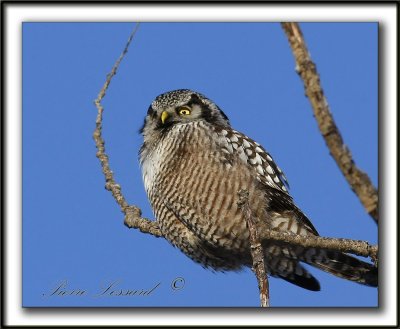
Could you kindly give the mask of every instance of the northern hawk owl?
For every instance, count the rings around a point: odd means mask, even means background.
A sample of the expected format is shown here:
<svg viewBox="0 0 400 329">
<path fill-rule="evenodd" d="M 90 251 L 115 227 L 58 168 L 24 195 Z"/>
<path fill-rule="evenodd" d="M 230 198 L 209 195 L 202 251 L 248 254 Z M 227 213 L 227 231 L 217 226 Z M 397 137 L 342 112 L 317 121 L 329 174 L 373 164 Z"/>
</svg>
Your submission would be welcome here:
<svg viewBox="0 0 400 329">
<path fill-rule="evenodd" d="M 221 271 L 234 270 L 252 266 L 248 228 L 242 213 L 237 204 L 239 190 L 247 190 L 249 194 L 249 205 L 253 215 L 257 220 L 257 229 L 263 245 L 267 270 L 270 275 L 281 278 L 303 288 L 316 291 L 321 289 L 319 283 L 300 263 L 306 263 L 337 276 L 369 286 L 377 286 L 377 267 L 343 253 L 325 249 L 305 248 L 263 239 L 263 232 L 274 230 L 305 236 L 319 235 L 312 223 L 294 203 L 288 191 L 288 185 L 284 174 L 267 151 L 258 143 L 231 127 L 228 118 L 216 104 L 200 93 L 185 89 L 160 94 L 150 105 L 141 132 L 144 138 L 139 154 L 145 188 L 161 231 L 166 239 L 193 260 L 208 268 Z"/>
</svg>

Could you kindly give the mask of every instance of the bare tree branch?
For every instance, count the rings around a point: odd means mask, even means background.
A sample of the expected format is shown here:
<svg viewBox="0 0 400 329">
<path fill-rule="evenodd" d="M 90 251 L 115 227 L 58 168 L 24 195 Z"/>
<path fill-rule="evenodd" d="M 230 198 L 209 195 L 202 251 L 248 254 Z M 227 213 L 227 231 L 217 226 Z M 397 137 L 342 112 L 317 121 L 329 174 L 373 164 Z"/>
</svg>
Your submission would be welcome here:
<svg viewBox="0 0 400 329">
<path fill-rule="evenodd" d="M 237 203 L 243 214 L 248 226 L 250 235 L 250 248 L 253 261 L 253 270 L 257 278 L 260 295 L 260 303 L 261 307 L 270 307 L 269 298 L 269 284 L 267 275 L 266 270 L 264 258 L 264 251 L 257 231 L 255 222 L 253 217 L 251 211 L 248 200 L 249 195 L 248 191 L 244 190 L 240 190 L 238 193 L 239 197 L 239 201 Z"/>
<path fill-rule="evenodd" d="M 307 248 L 320 248 L 343 252 L 365 257 L 370 257 L 375 262 L 378 260 L 378 245 L 370 245 L 368 242 L 360 240 L 355 240 L 339 238 L 329 238 L 317 236 L 303 236 L 289 233 L 270 230 L 263 233 L 263 237 L 267 240 L 271 240 L 288 243 L 292 245 L 301 246 Z"/>
<path fill-rule="evenodd" d="M 302 79 L 304 84 L 306 94 L 310 101 L 322 135 L 332 155 L 349 184 L 352 189 L 356 194 L 367 211 L 377 224 L 378 221 L 378 193 L 367 174 L 361 171 L 354 162 L 349 148 L 345 145 L 339 130 L 334 121 L 322 88 L 316 66 L 312 61 L 300 28 L 297 23 L 282 23 L 282 27 L 287 35 L 296 63 L 296 70 Z"/>
<path fill-rule="evenodd" d="M 104 109 L 101 104 L 101 102 L 104 97 L 112 78 L 116 73 L 121 61 L 127 52 L 130 44 L 139 26 L 139 23 L 137 23 L 129 38 L 123 51 L 114 65 L 96 99 L 94 102 L 97 108 L 98 112 L 96 119 L 96 127 L 93 136 L 96 144 L 97 150 L 96 156 L 99 158 L 106 181 L 105 188 L 109 190 L 125 215 L 125 225 L 131 228 L 139 229 L 141 232 L 150 234 L 159 237 L 163 236 L 156 222 L 141 217 L 141 209 L 135 206 L 128 205 L 121 191 L 120 185 L 115 182 L 113 174 L 110 168 L 107 154 L 105 152 L 105 143 L 102 137 L 102 117 Z"/>
</svg>

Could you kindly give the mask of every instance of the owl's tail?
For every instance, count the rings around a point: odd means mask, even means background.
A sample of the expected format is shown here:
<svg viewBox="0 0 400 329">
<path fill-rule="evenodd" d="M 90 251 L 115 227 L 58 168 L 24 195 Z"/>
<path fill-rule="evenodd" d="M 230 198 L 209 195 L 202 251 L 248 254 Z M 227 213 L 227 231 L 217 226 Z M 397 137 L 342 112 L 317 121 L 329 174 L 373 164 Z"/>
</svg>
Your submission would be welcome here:
<svg viewBox="0 0 400 329">
<path fill-rule="evenodd" d="M 273 276 L 279 277 L 291 283 L 306 289 L 314 291 L 320 290 L 320 286 L 317 279 L 312 276 L 301 264 L 300 262 L 306 263 L 338 277 L 369 286 L 374 287 L 378 286 L 378 269 L 373 265 L 341 252 L 334 251 L 323 249 L 297 247 L 285 245 L 273 245 L 264 243 L 266 264 L 270 274 Z"/>
<path fill-rule="evenodd" d="M 336 276 L 365 285 L 373 287 L 378 287 L 378 269 L 373 265 L 360 260 L 354 257 L 341 252 L 323 249 L 308 249 L 300 258 L 300 260 Z"/>
</svg>

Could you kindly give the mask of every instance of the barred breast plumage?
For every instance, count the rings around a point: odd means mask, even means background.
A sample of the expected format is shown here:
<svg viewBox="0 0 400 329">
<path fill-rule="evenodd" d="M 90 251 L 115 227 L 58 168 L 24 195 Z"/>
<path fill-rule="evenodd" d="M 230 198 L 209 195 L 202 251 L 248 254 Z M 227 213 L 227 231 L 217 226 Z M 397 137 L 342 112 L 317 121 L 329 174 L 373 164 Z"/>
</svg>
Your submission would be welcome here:
<svg viewBox="0 0 400 329">
<path fill-rule="evenodd" d="M 286 178 L 269 153 L 260 145 L 241 133 L 232 129 L 226 116 L 215 104 L 201 94 L 188 90 L 179 90 L 159 95 L 150 107 L 141 131 L 145 139 L 140 151 L 140 159 L 145 187 L 157 221 L 165 238 L 196 262 L 216 270 L 237 270 L 244 266 L 252 266 L 249 241 L 249 233 L 241 212 L 237 205 L 239 190 L 244 189 L 249 192 L 249 203 L 253 216 L 257 219 L 258 230 L 261 236 L 268 230 L 278 230 L 303 235 L 318 235 L 311 222 L 295 205 L 289 193 Z M 374 266 L 345 254 L 321 249 L 298 247 L 274 243 L 264 239 L 263 244 L 268 273 L 310 290 L 319 290 L 319 283 L 299 262 L 305 262 L 338 276 L 371 286 L 377 286 L 377 271 Z"/>
<path fill-rule="evenodd" d="M 261 193 L 255 189 L 256 185 L 248 169 L 226 153 L 220 151 L 219 134 L 207 123 L 200 121 L 196 121 L 185 124 L 178 124 L 174 126 L 162 137 L 154 150 L 156 161 L 149 163 L 145 160 L 143 164 L 143 175 L 148 195 L 161 229 L 168 240 L 181 249 L 187 248 L 186 244 L 196 245 L 196 250 L 192 250 L 188 256 L 204 265 L 223 270 L 239 268 L 246 262 L 250 261 L 248 251 L 248 231 L 237 206 L 237 191 L 244 188 L 249 190 L 254 210 L 260 216 L 265 217 L 265 212 L 261 204 L 262 200 Z M 213 253 L 213 249 L 223 251 L 224 248 L 229 248 L 229 252 L 222 260 Z"/>
</svg>

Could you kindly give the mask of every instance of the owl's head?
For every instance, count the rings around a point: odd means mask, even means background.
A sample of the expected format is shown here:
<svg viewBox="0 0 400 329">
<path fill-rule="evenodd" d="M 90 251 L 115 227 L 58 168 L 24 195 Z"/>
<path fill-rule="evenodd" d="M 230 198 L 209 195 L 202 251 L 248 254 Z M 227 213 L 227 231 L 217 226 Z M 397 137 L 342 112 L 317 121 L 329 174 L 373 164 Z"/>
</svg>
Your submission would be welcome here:
<svg viewBox="0 0 400 329">
<path fill-rule="evenodd" d="M 165 131 L 175 124 L 189 123 L 193 121 L 204 120 L 214 125 L 229 126 L 229 119 L 217 105 L 203 95 L 194 91 L 186 89 L 179 89 L 162 94 L 156 97 L 149 107 L 143 126 L 139 131 L 145 136 L 156 131 Z"/>
</svg>

